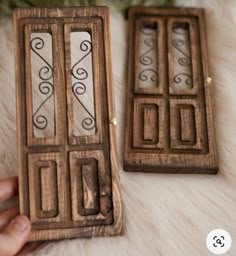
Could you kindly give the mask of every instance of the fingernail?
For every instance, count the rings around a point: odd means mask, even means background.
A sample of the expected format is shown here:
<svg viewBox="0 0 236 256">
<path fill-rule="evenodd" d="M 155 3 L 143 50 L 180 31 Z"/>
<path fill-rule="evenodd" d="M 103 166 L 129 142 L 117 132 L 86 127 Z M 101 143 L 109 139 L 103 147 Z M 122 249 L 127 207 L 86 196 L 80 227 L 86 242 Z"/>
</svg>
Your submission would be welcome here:
<svg viewBox="0 0 236 256">
<path fill-rule="evenodd" d="M 29 222 L 27 218 L 28 217 L 26 217 L 22 215 L 18 215 L 15 219 L 13 219 L 10 225 L 17 231 L 21 232 L 25 231 L 28 227 L 29 226 Z"/>
</svg>

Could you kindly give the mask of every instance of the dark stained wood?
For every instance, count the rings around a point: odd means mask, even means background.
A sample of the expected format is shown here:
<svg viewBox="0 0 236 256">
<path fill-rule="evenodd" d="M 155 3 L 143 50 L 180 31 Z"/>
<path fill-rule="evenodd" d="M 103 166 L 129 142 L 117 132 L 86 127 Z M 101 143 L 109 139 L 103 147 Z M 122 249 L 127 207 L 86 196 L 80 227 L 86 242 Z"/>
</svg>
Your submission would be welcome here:
<svg viewBox="0 0 236 256">
<path fill-rule="evenodd" d="M 32 224 L 32 232 L 29 240 L 43 240 L 110 235 L 118 235 L 122 233 L 122 212 L 118 170 L 115 131 L 115 118 L 112 79 L 109 22 L 109 12 L 107 7 L 74 8 L 28 8 L 14 10 L 15 55 L 17 111 L 18 151 L 19 188 L 20 213 L 30 216 Z M 95 134 L 78 136 L 73 133 L 73 121 L 77 117 L 73 115 L 72 88 L 70 36 L 71 31 L 85 31 L 91 34 L 92 54 L 93 82 L 95 108 L 96 130 Z M 31 33 L 39 33 L 46 32 L 51 34 L 52 41 L 53 69 L 53 84 L 55 133 L 51 136 L 41 137 L 35 137 L 33 119 L 33 88 L 37 88 L 38 84 L 33 84 L 31 74 L 32 63 L 30 57 L 32 53 L 30 46 L 30 39 Z"/>
<path fill-rule="evenodd" d="M 134 7 L 129 9 L 128 50 L 128 71 L 126 105 L 126 118 L 124 160 L 124 170 L 129 171 L 175 173 L 193 173 L 212 174 L 218 172 L 218 162 L 214 122 L 212 83 L 208 70 L 206 40 L 204 18 L 204 10 L 196 8 L 166 8 Z M 154 59 L 157 63 L 157 67 L 152 66 Z"/>
</svg>

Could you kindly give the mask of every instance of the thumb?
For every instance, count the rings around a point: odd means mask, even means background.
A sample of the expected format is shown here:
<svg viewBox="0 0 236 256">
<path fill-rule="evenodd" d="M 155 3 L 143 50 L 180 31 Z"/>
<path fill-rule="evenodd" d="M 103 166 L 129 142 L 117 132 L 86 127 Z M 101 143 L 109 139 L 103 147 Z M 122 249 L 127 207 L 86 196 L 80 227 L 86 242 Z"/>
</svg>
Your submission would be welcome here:
<svg viewBox="0 0 236 256">
<path fill-rule="evenodd" d="M 27 240 L 30 233 L 31 225 L 29 220 L 26 216 L 22 215 L 18 215 L 13 219 L 5 229 L 0 232 L 0 256 L 13 256 L 17 254 L 17 253 L 23 246 Z"/>
</svg>

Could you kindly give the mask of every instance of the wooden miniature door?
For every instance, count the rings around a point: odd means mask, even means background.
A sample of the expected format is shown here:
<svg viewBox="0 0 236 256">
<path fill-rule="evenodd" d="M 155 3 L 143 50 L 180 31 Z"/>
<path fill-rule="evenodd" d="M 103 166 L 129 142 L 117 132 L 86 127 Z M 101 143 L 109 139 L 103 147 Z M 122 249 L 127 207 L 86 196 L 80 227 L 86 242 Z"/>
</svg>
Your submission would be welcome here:
<svg viewBox="0 0 236 256">
<path fill-rule="evenodd" d="M 204 27 L 204 18 L 202 9 L 160 8 L 144 8 L 134 7 L 129 10 L 129 50 L 127 97 L 127 110 L 126 114 L 127 126 L 124 163 L 125 170 L 130 171 L 173 172 L 214 173 L 218 171 L 213 117 L 211 84 L 207 83 L 208 76 Z"/>
<path fill-rule="evenodd" d="M 110 233 L 102 226 L 115 225 L 117 216 L 113 211 L 114 207 L 119 209 L 119 193 L 115 192 L 118 197 L 113 198 L 112 189 L 112 171 L 115 167 L 110 154 L 114 150 L 110 138 L 113 134 L 110 122 L 112 106 L 109 97 L 111 90 L 108 72 L 106 52 L 109 47 L 106 40 L 107 32 L 104 26 L 102 17 L 88 17 L 96 11 L 81 12 L 81 8 L 77 14 L 71 9 L 62 9 L 62 17 L 55 17 L 55 12 L 46 10 L 38 12 L 48 17 L 40 18 L 32 18 L 28 17 L 19 21 L 17 25 L 19 30 L 19 47 L 18 58 L 24 52 L 26 57 L 21 59 L 22 63 L 18 91 L 18 112 L 20 186 L 21 186 L 20 201 L 21 212 L 29 216 L 33 226 L 32 240 L 48 239 L 62 237 L 85 236 Z M 96 226 L 100 226 L 102 230 L 95 229 Z M 58 233 L 54 233 L 56 229 L 61 229 Z M 75 228 L 81 228 L 78 232 Z M 98 13 L 102 10 L 98 8 Z"/>
</svg>

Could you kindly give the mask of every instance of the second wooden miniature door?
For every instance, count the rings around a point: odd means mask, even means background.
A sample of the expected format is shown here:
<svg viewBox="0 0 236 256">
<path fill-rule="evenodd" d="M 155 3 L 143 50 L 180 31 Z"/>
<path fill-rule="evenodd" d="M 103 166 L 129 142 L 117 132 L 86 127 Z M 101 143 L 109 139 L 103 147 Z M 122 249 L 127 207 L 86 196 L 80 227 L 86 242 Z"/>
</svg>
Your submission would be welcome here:
<svg viewBox="0 0 236 256">
<path fill-rule="evenodd" d="M 21 212 L 30 216 L 34 230 L 40 230 L 111 225 L 114 221 L 111 172 L 112 168 L 110 136 L 109 109 L 110 100 L 108 96 L 107 72 L 104 42 L 106 36 L 102 19 L 98 17 L 50 18 L 40 19 L 21 19 L 20 26 L 24 32 L 24 38 L 19 42 L 20 48 L 25 54 L 25 70 L 23 70 L 25 85 L 25 91 L 19 92 L 26 104 L 22 104 L 20 123 L 21 129 L 20 145 L 23 147 L 20 153 L 22 157 L 20 183 L 24 184 L 21 195 Z M 41 233 L 31 239 L 43 239 Z M 81 236 L 95 232 L 82 231 Z M 67 237 L 78 236 L 74 234 Z"/>
<path fill-rule="evenodd" d="M 217 173 L 218 165 L 213 117 L 212 91 L 211 84 L 207 83 L 209 77 L 208 72 L 204 25 L 204 12 L 200 9 L 162 8 L 148 8 L 134 7 L 129 10 L 129 46 L 127 100 L 127 108 L 126 115 L 127 129 L 125 140 L 124 169 L 128 171 L 163 172 Z"/>
</svg>

